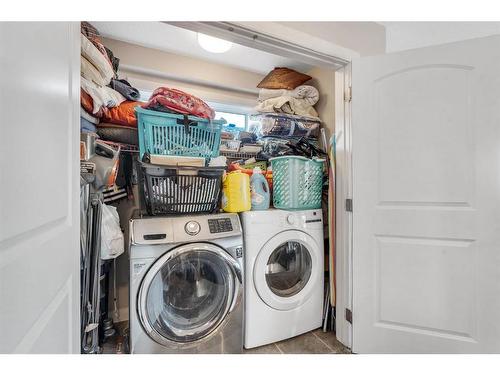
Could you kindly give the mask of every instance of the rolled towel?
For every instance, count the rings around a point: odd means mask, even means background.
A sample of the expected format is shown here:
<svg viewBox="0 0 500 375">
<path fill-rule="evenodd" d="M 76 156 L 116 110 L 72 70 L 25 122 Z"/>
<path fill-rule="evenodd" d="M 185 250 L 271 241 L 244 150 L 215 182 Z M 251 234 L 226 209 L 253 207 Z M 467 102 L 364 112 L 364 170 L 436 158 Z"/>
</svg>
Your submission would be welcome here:
<svg viewBox="0 0 500 375">
<path fill-rule="evenodd" d="M 135 101 L 139 100 L 140 96 L 139 90 L 131 86 L 130 83 L 123 79 L 117 80 L 119 79 L 112 79 L 109 86 L 113 89 L 117 91 L 122 95 L 128 100 Z"/>
</svg>

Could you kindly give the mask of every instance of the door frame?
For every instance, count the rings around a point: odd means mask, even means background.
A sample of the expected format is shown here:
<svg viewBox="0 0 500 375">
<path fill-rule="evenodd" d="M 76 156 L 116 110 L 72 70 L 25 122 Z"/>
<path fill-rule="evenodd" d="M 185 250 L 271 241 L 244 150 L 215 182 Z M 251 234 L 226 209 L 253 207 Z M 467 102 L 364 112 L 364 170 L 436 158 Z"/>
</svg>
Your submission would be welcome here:
<svg viewBox="0 0 500 375">
<path fill-rule="evenodd" d="M 336 280 L 336 336 L 338 341 L 350 348 L 352 347 L 352 319 L 353 273 L 352 254 L 353 248 L 352 244 L 353 222 L 352 205 L 350 212 L 347 208 L 347 199 L 352 199 L 352 152 L 351 89 L 351 63 L 335 72 L 335 192 L 335 248 L 336 260 L 335 264 Z"/>
<path fill-rule="evenodd" d="M 345 205 L 346 199 L 352 198 L 352 177 L 351 102 L 346 100 L 346 95 L 351 85 L 351 62 L 353 58 L 359 57 L 359 54 L 332 43 L 320 43 L 309 35 L 298 31 L 291 37 L 289 28 L 284 29 L 275 23 L 260 23 L 198 22 L 165 22 L 172 25 L 232 41 L 236 43 L 277 55 L 293 58 L 313 65 L 331 69 L 335 74 L 334 96 L 335 100 L 335 138 L 339 140 L 342 135 L 342 142 L 337 144 L 336 151 L 335 188 L 335 244 L 336 264 L 335 268 L 336 280 L 336 334 L 338 341 L 350 348 L 352 347 L 352 325 L 346 318 L 346 309 L 352 310 L 352 212 L 347 212 Z"/>
</svg>

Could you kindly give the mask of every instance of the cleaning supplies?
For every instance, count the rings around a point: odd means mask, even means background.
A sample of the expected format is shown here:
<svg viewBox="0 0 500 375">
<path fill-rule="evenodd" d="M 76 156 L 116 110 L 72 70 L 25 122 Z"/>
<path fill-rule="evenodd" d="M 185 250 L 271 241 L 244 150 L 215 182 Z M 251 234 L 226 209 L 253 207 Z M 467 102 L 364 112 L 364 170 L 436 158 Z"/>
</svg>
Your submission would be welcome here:
<svg viewBox="0 0 500 375">
<path fill-rule="evenodd" d="M 249 211 L 251 208 L 250 179 L 248 175 L 239 171 L 234 171 L 227 174 L 224 179 L 223 184 L 222 209 L 226 212 L 238 213 L 237 212 Z"/>
<path fill-rule="evenodd" d="M 265 210 L 269 208 L 270 202 L 270 192 L 268 183 L 260 168 L 256 166 L 253 170 L 253 173 L 250 179 L 251 203 L 251 210 Z"/>
</svg>

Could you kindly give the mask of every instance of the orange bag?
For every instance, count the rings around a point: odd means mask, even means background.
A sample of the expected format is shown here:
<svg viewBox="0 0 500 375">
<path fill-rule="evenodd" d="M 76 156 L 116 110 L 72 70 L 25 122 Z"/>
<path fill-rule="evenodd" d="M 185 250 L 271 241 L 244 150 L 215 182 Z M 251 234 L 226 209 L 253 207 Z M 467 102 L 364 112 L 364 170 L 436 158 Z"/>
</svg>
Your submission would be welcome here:
<svg viewBox="0 0 500 375">
<path fill-rule="evenodd" d="M 104 122 L 127 126 L 130 127 L 137 127 L 137 121 L 135 112 L 134 107 L 140 106 L 144 104 L 143 102 L 129 101 L 125 101 L 117 107 L 111 108 L 103 108 L 103 112 L 102 121 Z"/>
</svg>

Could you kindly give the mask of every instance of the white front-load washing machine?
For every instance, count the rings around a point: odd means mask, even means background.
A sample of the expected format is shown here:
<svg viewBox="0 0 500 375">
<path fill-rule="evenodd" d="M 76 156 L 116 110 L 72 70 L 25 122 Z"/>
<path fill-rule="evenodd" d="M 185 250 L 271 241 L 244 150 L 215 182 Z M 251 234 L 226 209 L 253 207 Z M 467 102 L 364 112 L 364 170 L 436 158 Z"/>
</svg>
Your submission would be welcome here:
<svg viewBox="0 0 500 375">
<path fill-rule="evenodd" d="M 243 290 L 243 240 L 239 218 L 235 213 L 183 217 L 154 217 L 131 219 L 130 225 L 130 353 L 238 353 L 242 352 Z"/>
<path fill-rule="evenodd" d="M 245 304 L 244 347 L 251 348 L 286 339 L 312 330 L 321 326 L 324 289 L 324 252 L 322 214 L 322 210 L 290 211 L 272 209 L 263 211 L 250 211 L 242 213 L 241 217 L 244 234 L 245 256 Z"/>
</svg>

